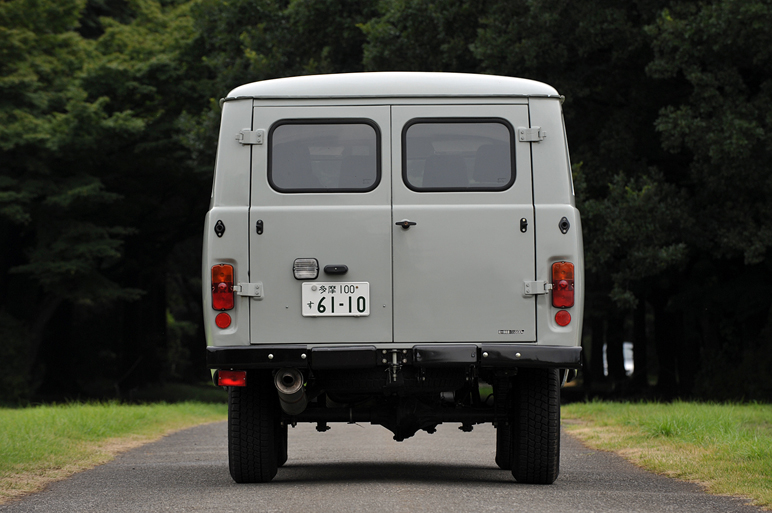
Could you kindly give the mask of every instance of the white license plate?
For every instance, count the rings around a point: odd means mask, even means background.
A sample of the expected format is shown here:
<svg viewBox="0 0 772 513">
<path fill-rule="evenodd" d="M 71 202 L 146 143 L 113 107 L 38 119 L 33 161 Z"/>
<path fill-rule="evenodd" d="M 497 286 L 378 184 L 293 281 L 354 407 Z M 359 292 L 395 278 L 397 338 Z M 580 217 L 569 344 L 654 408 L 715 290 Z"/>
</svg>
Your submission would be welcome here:
<svg viewBox="0 0 772 513">
<path fill-rule="evenodd" d="M 314 317 L 341 316 L 368 316 L 370 312 L 369 282 L 303 282 L 302 287 L 302 315 Z"/>
</svg>

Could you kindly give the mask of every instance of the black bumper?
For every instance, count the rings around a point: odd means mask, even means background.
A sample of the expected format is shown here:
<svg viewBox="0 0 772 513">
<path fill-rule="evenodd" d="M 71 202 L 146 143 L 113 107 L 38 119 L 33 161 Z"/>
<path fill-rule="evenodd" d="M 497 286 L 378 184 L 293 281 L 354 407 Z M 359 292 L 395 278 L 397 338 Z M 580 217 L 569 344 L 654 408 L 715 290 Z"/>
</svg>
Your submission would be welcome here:
<svg viewBox="0 0 772 513">
<path fill-rule="evenodd" d="M 211 346 L 207 348 L 207 366 L 212 369 L 270 369 L 287 367 L 320 369 L 353 369 L 372 368 L 390 364 L 397 358 L 400 364 L 421 367 L 461 367 L 476 366 L 484 368 L 512 368 L 525 367 L 578 369 L 581 365 L 581 347 L 547 346 L 516 344 L 420 344 L 407 349 L 380 349 L 370 345 L 326 347 L 309 347 L 305 345 L 293 345 L 218 347 Z"/>
</svg>

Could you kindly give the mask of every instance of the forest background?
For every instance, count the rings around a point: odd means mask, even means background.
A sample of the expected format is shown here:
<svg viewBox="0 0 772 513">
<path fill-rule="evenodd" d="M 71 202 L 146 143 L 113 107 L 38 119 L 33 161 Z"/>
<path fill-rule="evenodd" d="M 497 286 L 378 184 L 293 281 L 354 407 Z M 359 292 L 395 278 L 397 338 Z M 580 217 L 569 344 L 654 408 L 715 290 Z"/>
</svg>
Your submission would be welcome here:
<svg viewBox="0 0 772 513">
<path fill-rule="evenodd" d="M 68 399 L 109 398 L 131 399 L 144 386 L 172 381 L 198 383 L 208 380 L 202 330 L 200 261 L 203 218 L 208 206 L 220 112 L 218 100 L 239 84 L 290 75 L 386 70 L 451 71 L 519 76 L 549 83 L 565 96 L 564 110 L 585 244 L 587 291 L 581 381 L 584 395 L 772 401 L 772 295 L 765 284 L 772 274 L 767 258 L 772 241 L 772 11 L 770 0 L 379 0 L 0 0 L 0 402 L 9 404 Z M 634 343 L 634 374 L 625 373 L 622 347 L 625 340 Z"/>
</svg>

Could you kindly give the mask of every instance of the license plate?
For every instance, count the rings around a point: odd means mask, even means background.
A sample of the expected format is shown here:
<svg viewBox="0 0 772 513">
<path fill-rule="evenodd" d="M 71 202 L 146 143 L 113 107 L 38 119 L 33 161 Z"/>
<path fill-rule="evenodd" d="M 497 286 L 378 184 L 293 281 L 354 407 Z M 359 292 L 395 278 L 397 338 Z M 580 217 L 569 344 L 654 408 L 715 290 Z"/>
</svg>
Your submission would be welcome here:
<svg viewBox="0 0 772 513">
<path fill-rule="evenodd" d="M 313 317 L 344 316 L 368 316 L 370 312 L 369 282 L 303 282 L 302 287 L 302 315 Z"/>
</svg>

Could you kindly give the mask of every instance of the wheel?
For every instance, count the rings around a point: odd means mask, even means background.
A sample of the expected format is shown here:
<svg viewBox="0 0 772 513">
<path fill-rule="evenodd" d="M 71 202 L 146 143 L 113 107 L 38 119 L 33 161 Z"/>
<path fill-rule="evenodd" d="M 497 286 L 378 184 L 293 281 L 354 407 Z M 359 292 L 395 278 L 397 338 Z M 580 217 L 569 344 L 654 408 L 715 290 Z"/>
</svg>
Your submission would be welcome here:
<svg viewBox="0 0 772 513">
<path fill-rule="evenodd" d="M 507 411 L 507 421 L 500 419 L 496 427 L 496 446 L 495 461 L 501 470 L 512 470 L 511 458 L 512 446 L 512 424 L 514 421 L 510 378 L 500 378 L 494 382 L 494 401 L 497 411 Z"/>
<path fill-rule="evenodd" d="M 551 484 L 557 479 L 559 472 L 560 436 L 559 426 L 560 422 L 560 404 L 559 397 L 560 383 L 558 369 L 521 369 L 514 382 L 514 421 L 511 425 L 512 449 L 510 461 L 513 476 L 518 482 L 532 484 Z"/>
<path fill-rule="evenodd" d="M 280 467 L 284 465 L 288 458 L 288 425 L 279 423 L 277 427 L 277 434 L 276 438 L 277 450 L 277 466 Z"/>
<path fill-rule="evenodd" d="M 512 470 L 511 459 L 511 453 L 512 449 L 511 442 L 511 426 L 508 424 L 500 424 L 496 429 L 496 452 L 495 461 L 501 470 Z"/>
<path fill-rule="evenodd" d="M 252 372 L 248 374 L 248 387 L 230 387 L 228 401 L 228 437 L 229 467 L 232 478 L 238 483 L 249 483 L 268 482 L 276 475 L 278 464 L 278 449 L 277 434 L 279 412 L 278 397 L 272 383 L 270 374 Z"/>
</svg>

